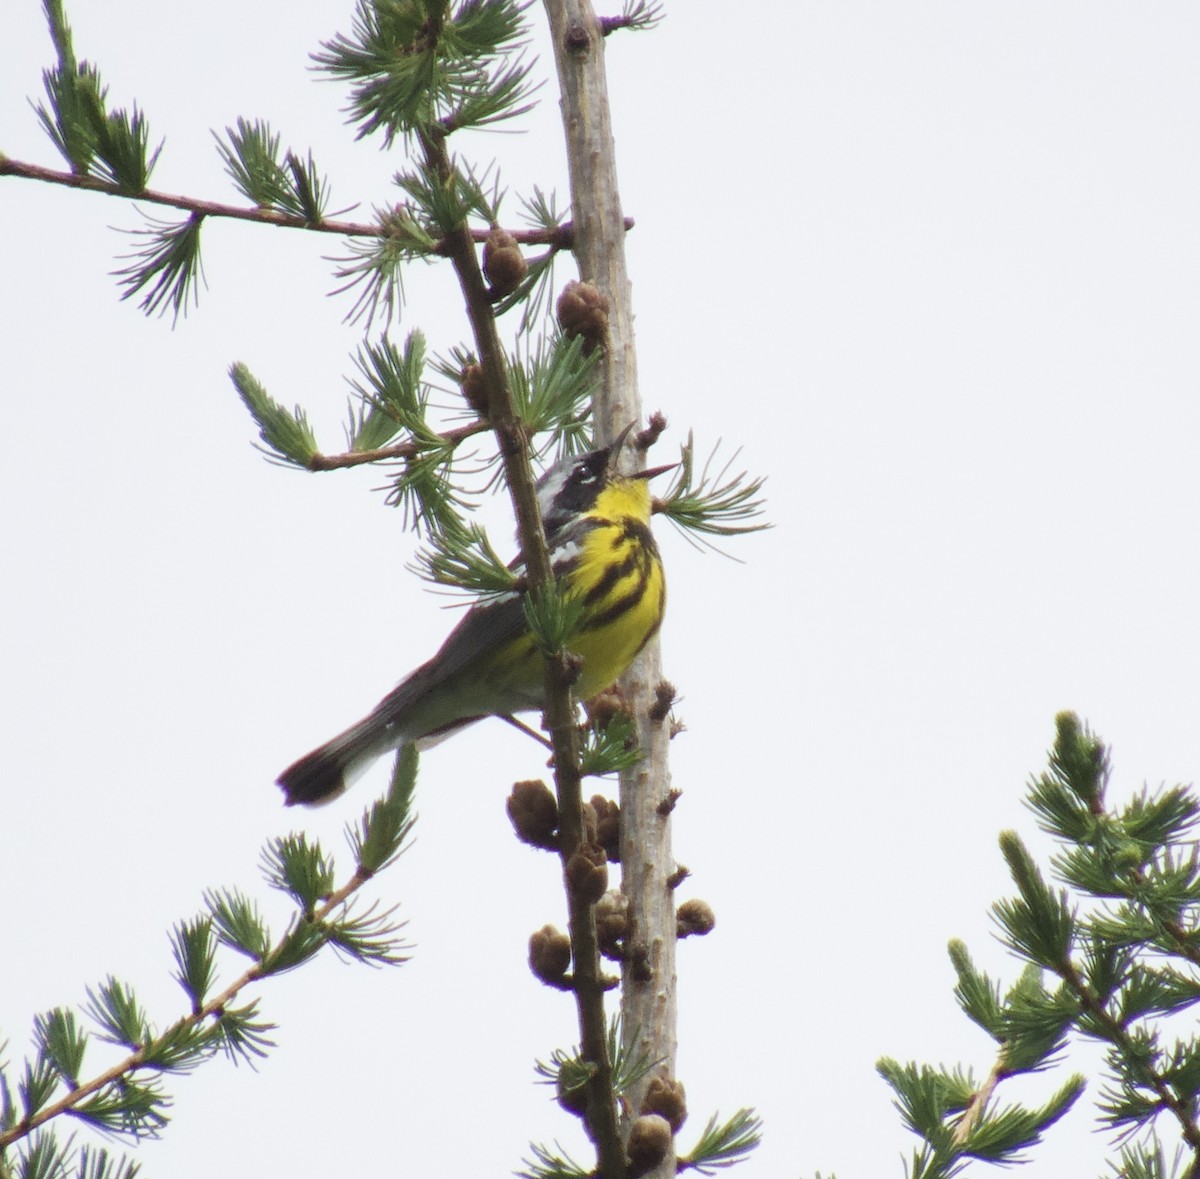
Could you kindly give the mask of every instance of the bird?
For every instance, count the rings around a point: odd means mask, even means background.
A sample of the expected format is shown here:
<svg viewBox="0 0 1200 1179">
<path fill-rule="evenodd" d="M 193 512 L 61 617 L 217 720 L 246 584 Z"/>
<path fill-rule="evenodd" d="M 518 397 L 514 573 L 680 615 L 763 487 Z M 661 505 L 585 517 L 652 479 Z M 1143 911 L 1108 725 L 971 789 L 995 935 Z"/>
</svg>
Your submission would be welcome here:
<svg viewBox="0 0 1200 1179">
<path fill-rule="evenodd" d="M 562 459 L 538 479 L 537 496 L 553 572 L 564 597 L 579 602 L 579 613 L 565 646 L 582 661 L 572 693 L 585 701 L 614 684 L 659 629 L 665 612 L 666 586 L 662 560 L 650 526 L 652 501 L 647 481 L 678 464 L 623 474 L 618 465 L 632 423 L 610 445 Z M 544 708 L 545 660 L 526 619 L 520 589 L 475 604 L 451 632 L 435 655 L 400 682 L 367 716 L 287 767 L 277 778 L 287 805 L 322 805 L 340 796 L 377 758 L 410 742 L 422 750 L 486 716 L 504 716 Z M 524 565 L 520 555 L 511 565 L 516 572 Z"/>
</svg>

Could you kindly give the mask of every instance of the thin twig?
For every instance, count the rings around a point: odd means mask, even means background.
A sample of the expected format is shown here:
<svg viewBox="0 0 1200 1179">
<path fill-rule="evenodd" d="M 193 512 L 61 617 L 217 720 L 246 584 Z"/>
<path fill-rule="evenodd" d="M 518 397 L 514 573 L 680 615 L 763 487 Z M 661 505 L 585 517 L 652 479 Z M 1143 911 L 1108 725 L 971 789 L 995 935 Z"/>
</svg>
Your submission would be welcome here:
<svg viewBox="0 0 1200 1179">
<path fill-rule="evenodd" d="M 1134 1060 L 1142 1056 L 1142 1051 L 1133 1041 L 1124 1025 L 1110 1014 L 1105 1004 L 1085 982 L 1069 958 L 1053 967 L 1079 1001 L 1081 1008 L 1102 1025 L 1110 1042 L 1118 1048 L 1126 1060 Z M 1200 1151 L 1200 1131 L 1191 1102 L 1182 1100 L 1171 1086 L 1155 1068 L 1143 1060 L 1140 1065 L 1144 1071 L 1145 1084 L 1154 1090 L 1162 1107 L 1171 1111 L 1180 1125 L 1182 1136 L 1193 1151 Z"/>
<path fill-rule="evenodd" d="M 332 455 L 315 454 L 308 460 L 307 469 L 314 471 L 325 471 L 348 468 L 376 462 L 410 458 L 418 455 L 429 449 L 427 444 L 409 441 L 365 450 L 344 452 Z M 442 432 L 439 436 L 445 444 L 453 448 L 469 437 L 485 432 L 492 428 L 489 421 L 476 421 L 467 425 Z"/>
<path fill-rule="evenodd" d="M 516 729 L 544 746 L 549 750 L 553 751 L 553 743 L 546 737 L 513 715 L 505 714 L 499 718 L 506 722 Z"/>
<path fill-rule="evenodd" d="M 47 168 L 0 155 L 0 176 L 15 176 L 188 211 L 199 216 L 249 221 L 285 228 L 301 229 L 350 237 L 383 237 L 388 230 L 378 224 L 329 219 L 311 221 L 301 216 L 263 207 L 234 205 L 148 189 L 131 194 L 115 184 L 87 175 Z M 530 245 L 548 245 L 558 250 L 571 249 L 574 241 L 574 227 L 570 221 L 553 228 L 515 229 L 507 230 L 518 243 Z M 484 242 L 491 230 L 487 228 L 469 228 L 465 230 L 474 242 Z M 445 243 L 439 243 L 433 252 L 446 253 Z M 626 229 L 633 228 L 633 219 L 626 219 Z"/>
<path fill-rule="evenodd" d="M 1072 962 L 1068 959 L 1054 967 L 1055 971 L 1077 998 L 1082 1009 L 1103 1026 L 1111 1043 L 1118 1047 L 1127 1059 L 1132 1059 L 1136 1050 L 1125 1028 L 1108 1011 L 1105 1005 L 1085 982 Z M 999 1082 L 1009 1075 L 1005 1065 L 1005 1051 L 1002 1047 L 983 1085 L 973 1093 L 954 1130 L 952 1141 L 956 1147 L 962 1147 L 976 1127 Z M 1151 1065 L 1143 1063 L 1145 1084 L 1154 1090 L 1162 1107 L 1171 1111 L 1179 1122 L 1183 1138 L 1194 1151 L 1200 1151 L 1200 1129 L 1187 1102 L 1180 1100 L 1170 1085 Z"/>
<path fill-rule="evenodd" d="M 982 1086 L 973 1093 L 955 1128 L 952 1138 L 953 1146 L 962 1147 L 976 1127 L 994 1093 L 999 1082 L 1006 1074 L 1003 1062 L 1006 1053 L 1002 1048 Z"/>
</svg>

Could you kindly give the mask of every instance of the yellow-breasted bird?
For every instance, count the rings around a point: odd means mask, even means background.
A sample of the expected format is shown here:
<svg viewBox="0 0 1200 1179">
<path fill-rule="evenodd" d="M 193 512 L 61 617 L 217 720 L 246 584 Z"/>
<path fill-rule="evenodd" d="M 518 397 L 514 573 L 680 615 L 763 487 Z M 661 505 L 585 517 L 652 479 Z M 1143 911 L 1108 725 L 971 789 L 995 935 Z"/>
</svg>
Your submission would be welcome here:
<svg viewBox="0 0 1200 1179">
<path fill-rule="evenodd" d="M 563 460 L 541 476 L 536 489 L 553 570 L 565 597 L 580 601 L 580 614 L 565 645 L 583 661 L 573 692 L 584 700 L 612 685 L 661 626 L 666 590 L 662 562 L 650 528 L 651 500 L 647 479 L 672 468 L 668 465 L 624 476 L 616 468 L 630 426 L 609 446 Z M 324 803 L 338 796 L 374 759 L 404 744 L 428 745 L 488 715 L 509 715 L 544 707 L 544 658 L 527 625 L 520 593 L 515 591 L 472 607 L 432 658 L 404 679 L 362 720 L 289 766 L 278 778 L 288 805 Z"/>
</svg>

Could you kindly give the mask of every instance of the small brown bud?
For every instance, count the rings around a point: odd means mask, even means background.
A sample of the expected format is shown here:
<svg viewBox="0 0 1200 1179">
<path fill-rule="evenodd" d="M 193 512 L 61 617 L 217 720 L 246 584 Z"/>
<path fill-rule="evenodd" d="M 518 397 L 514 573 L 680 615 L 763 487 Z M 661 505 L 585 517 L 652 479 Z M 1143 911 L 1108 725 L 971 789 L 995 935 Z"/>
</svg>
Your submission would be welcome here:
<svg viewBox="0 0 1200 1179">
<path fill-rule="evenodd" d="M 629 1174 L 631 1178 L 645 1174 L 663 1161 L 671 1147 L 672 1141 L 671 1127 L 666 1119 L 656 1114 L 645 1114 L 637 1118 L 632 1126 L 627 1146 L 629 1161 Z"/>
<path fill-rule="evenodd" d="M 558 846 L 555 837 L 559 820 L 557 804 L 554 794 L 542 780 L 524 780 L 514 784 L 506 803 L 506 809 L 517 835 L 522 841 L 538 847 L 554 849 Z"/>
<path fill-rule="evenodd" d="M 598 346 L 604 343 L 607 335 L 609 302 L 606 296 L 591 283 L 572 281 L 563 288 L 556 305 L 557 317 L 562 330 L 567 337 L 580 336 L 584 342 L 583 352 L 588 355 Z"/>
<path fill-rule="evenodd" d="M 644 452 L 654 445 L 667 427 L 667 420 L 661 411 L 655 411 L 650 414 L 646 427 L 637 432 L 635 443 L 638 449 Z"/>
<path fill-rule="evenodd" d="M 715 926 L 715 915 L 711 907 L 701 899 L 690 899 L 679 906 L 676 913 L 677 936 L 681 938 L 693 935 L 707 935 Z"/>
<path fill-rule="evenodd" d="M 564 686 L 569 686 L 575 683 L 582 671 L 583 665 L 582 657 L 568 650 L 561 650 L 557 656 L 561 681 Z"/>
<path fill-rule="evenodd" d="M 631 716 L 630 711 L 621 692 L 614 686 L 590 698 L 584 705 L 588 720 L 595 727 L 604 729 L 618 716 Z"/>
<path fill-rule="evenodd" d="M 606 859 L 603 849 L 584 843 L 570 858 L 565 867 L 564 872 L 568 885 L 575 896 L 594 904 L 604 895 L 608 886 L 608 877 Z"/>
<path fill-rule="evenodd" d="M 620 808 L 616 802 L 595 794 L 591 800 L 590 805 L 596 816 L 596 822 L 594 842 L 604 849 L 609 862 L 620 863 Z"/>
<path fill-rule="evenodd" d="M 474 411 L 481 417 L 488 417 L 488 390 L 482 367 L 477 363 L 473 363 L 466 366 L 463 371 L 460 382 L 460 387 L 463 395 Z"/>
<path fill-rule="evenodd" d="M 529 941 L 529 964 L 534 975 L 543 981 L 552 984 L 560 983 L 566 974 L 571 962 L 571 946 L 569 936 L 550 924 L 532 934 Z"/>
<path fill-rule="evenodd" d="M 598 845 L 597 834 L 597 824 L 598 818 L 594 803 L 585 802 L 581 806 L 583 829 L 583 840 L 588 843 Z"/>
<path fill-rule="evenodd" d="M 650 983 L 654 977 L 654 971 L 651 963 L 649 949 L 644 941 L 635 940 L 626 944 L 624 960 L 627 966 L 629 976 L 635 983 Z"/>
<path fill-rule="evenodd" d="M 648 712 L 649 719 L 656 723 L 660 723 L 666 719 L 676 699 L 676 690 L 673 684 L 664 679 L 659 681 L 655 688 L 655 699 Z"/>
<path fill-rule="evenodd" d="M 587 1111 L 587 1086 L 585 1081 L 572 1087 L 568 1087 L 564 1073 L 560 1071 L 556 1086 L 556 1097 L 561 1108 L 581 1118 L 585 1116 Z"/>
<path fill-rule="evenodd" d="M 670 815 L 673 811 L 682 793 L 681 789 L 672 788 L 660 802 L 656 808 L 657 813 L 664 818 Z"/>
<path fill-rule="evenodd" d="M 678 1080 L 664 1076 L 654 1076 L 649 1082 L 642 1101 L 641 1114 L 657 1114 L 663 1117 L 669 1124 L 673 1133 L 677 1133 L 687 1118 L 686 1096 L 683 1084 Z"/>
<path fill-rule="evenodd" d="M 526 275 L 527 265 L 518 244 L 512 234 L 501 228 L 497 227 L 492 229 L 484 243 L 483 254 L 483 270 L 490 283 L 492 298 L 499 299 L 511 294 L 519 285 Z"/>
<path fill-rule="evenodd" d="M 623 941 L 628 932 L 628 899 L 619 891 L 609 890 L 597 902 L 594 913 L 598 944 L 600 953 L 610 960 L 621 961 L 624 957 Z"/>
</svg>

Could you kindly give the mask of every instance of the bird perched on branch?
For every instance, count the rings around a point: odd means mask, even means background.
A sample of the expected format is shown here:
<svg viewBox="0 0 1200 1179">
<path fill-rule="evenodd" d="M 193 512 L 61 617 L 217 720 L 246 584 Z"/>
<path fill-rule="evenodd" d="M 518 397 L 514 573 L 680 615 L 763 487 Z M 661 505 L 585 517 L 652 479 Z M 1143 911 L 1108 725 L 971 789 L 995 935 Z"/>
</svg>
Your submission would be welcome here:
<svg viewBox="0 0 1200 1179">
<path fill-rule="evenodd" d="M 673 465 L 623 475 L 617 467 L 631 425 L 609 446 L 563 460 L 545 473 L 537 483 L 537 494 L 552 567 L 563 599 L 577 604 L 578 614 L 565 646 L 582 661 L 574 694 L 584 700 L 604 690 L 623 674 L 662 623 L 665 604 L 665 579 L 659 552 L 650 528 L 651 498 L 647 481 Z M 322 804 L 340 795 L 373 760 L 407 743 L 425 747 L 486 716 L 507 716 L 545 707 L 545 660 L 526 619 L 523 590 L 506 593 L 473 606 L 431 659 L 406 677 L 363 719 L 289 766 L 277 778 L 289 804 Z"/>
</svg>

